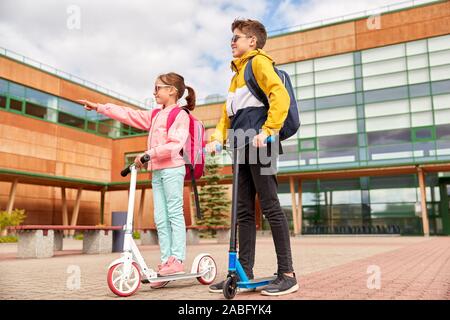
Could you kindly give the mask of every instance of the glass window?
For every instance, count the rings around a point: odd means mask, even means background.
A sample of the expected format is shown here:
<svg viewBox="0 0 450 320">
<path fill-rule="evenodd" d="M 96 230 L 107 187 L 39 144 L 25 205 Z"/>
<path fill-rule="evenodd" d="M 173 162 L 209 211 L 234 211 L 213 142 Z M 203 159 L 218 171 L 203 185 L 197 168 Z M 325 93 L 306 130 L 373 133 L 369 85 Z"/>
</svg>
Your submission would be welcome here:
<svg viewBox="0 0 450 320">
<path fill-rule="evenodd" d="M 356 109 L 355 105 L 350 107 L 346 107 L 327 109 L 317 110 L 316 113 L 316 119 L 317 123 L 337 121 L 344 120 L 355 119 L 356 117 Z"/>
<path fill-rule="evenodd" d="M 355 147 L 358 145 L 357 140 L 357 135 L 355 134 L 347 134 L 345 135 L 335 135 L 326 137 L 322 137 L 318 138 L 318 143 L 320 151 L 321 150 L 327 149 L 344 148 L 351 147 L 349 148 Z"/>
<path fill-rule="evenodd" d="M 369 77 L 364 79 L 364 90 L 372 90 L 376 89 L 393 87 L 397 86 L 406 85 L 407 81 L 406 72 L 398 72 L 400 73 L 389 74 Z"/>
<path fill-rule="evenodd" d="M 60 123 L 74 127 L 80 128 L 84 129 L 84 119 L 73 116 L 72 115 L 61 112 L 58 112 L 58 123 Z"/>
<path fill-rule="evenodd" d="M 25 109 L 25 113 L 32 116 L 44 119 L 46 116 L 47 112 L 47 108 L 28 102 L 26 102 Z"/>
<path fill-rule="evenodd" d="M 435 123 L 436 125 L 441 124 L 445 124 L 449 123 L 450 119 L 450 109 L 445 109 L 441 110 L 438 110 L 434 111 Z"/>
<path fill-rule="evenodd" d="M 365 114 L 367 118 L 387 115 L 394 114 L 398 114 L 405 113 L 409 112 L 409 100 L 398 100 L 394 101 L 390 101 L 379 103 L 365 104 Z"/>
<path fill-rule="evenodd" d="M 298 106 L 300 111 L 305 111 L 314 110 L 315 102 L 315 100 L 313 99 L 307 99 L 305 100 L 298 100 Z"/>
<path fill-rule="evenodd" d="M 364 99 L 366 103 L 378 102 L 383 101 L 390 100 L 403 99 L 408 98 L 408 88 L 405 86 L 401 87 L 384 89 L 365 92 L 364 93 Z"/>
<path fill-rule="evenodd" d="M 446 80 L 444 81 L 440 81 L 433 83 L 432 84 L 432 90 L 433 94 L 450 93 L 450 80 Z"/>
<path fill-rule="evenodd" d="M 319 97 L 335 95 L 347 93 L 356 91 L 355 90 L 354 81 L 352 80 L 346 80 L 348 81 L 344 81 L 326 84 L 316 85 L 315 89 L 315 93 L 316 97 Z"/>
<path fill-rule="evenodd" d="M 365 63 L 395 58 L 402 57 L 405 53 L 405 49 L 404 44 L 400 44 L 396 45 L 393 45 L 377 48 L 365 50 L 362 51 L 362 62 Z"/>
<path fill-rule="evenodd" d="M 26 95 L 27 101 L 31 102 L 34 104 L 36 104 L 47 107 L 48 106 L 52 106 L 52 101 L 56 98 L 50 95 L 33 89 L 27 88 L 26 89 Z M 55 108 L 56 106 L 57 105 L 53 105 Z M 53 104 L 55 104 L 55 102 L 53 102 Z"/>
<path fill-rule="evenodd" d="M 314 74 L 312 73 L 308 73 L 304 74 L 297 74 L 296 77 L 296 85 L 300 87 L 301 86 L 309 86 L 314 84 Z"/>
<path fill-rule="evenodd" d="M 411 202 L 417 202 L 416 188 L 389 188 L 387 189 L 373 189 L 369 191 L 370 195 L 371 203 L 388 203 Z"/>
<path fill-rule="evenodd" d="M 353 53 L 349 53 L 347 54 L 343 54 L 326 57 L 314 59 L 314 70 L 317 71 L 335 68 L 339 68 L 340 67 L 353 65 Z"/>
<path fill-rule="evenodd" d="M 413 127 L 425 126 L 429 125 L 433 125 L 433 115 L 431 111 L 427 112 L 411 113 L 411 123 Z"/>
<path fill-rule="evenodd" d="M 436 126 L 436 139 L 450 140 L 450 124 L 446 124 L 444 125 L 440 125 Z"/>
<path fill-rule="evenodd" d="M 314 124 L 315 122 L 315 112 L 313 111 L 300 111 L 300 120 L 302 124 Z"/>
<path fill-rule="evenodd" d="M 289 75 L 294 75 L 296 73 L 295 70 L 295 63 L 291 63 L 287 64 L 279 65 L 276 66 L 278 69 L 286 71 Z"/>
<path fill-rule="evenodd" d="M 425 128 L 414 128 L 412 129 L 413 139 L 417 141 L 417 140 L 421 141 L 426 140 L 430 140 L 434 139 L 435 133 L 434 135 L 434 131 L 432 127 L 429 127 Z"/>
<path fill-rule="evenodd" d="M 409 56 L 407 59 L 408 70 L 419 69 L 428 67 L 428 58 L 427 54 L 423 54 L 421 55 L 413 56 Z"/>
<path fill-rule="evenodd" d="M 318 124 L 317 127 L 317 135 L 320 136 L 327 136 L 341 134 L 354 133 L 358 132 L 357 131 L 356 121 L 352 120 L 348 121 L 344 121 L 327 123 Z"/>
<path fill-rule="evenodd" d="M 369 63 L 370 64 L 363 64 L 363 76 L 366 77 L 383 74 L 403 71 L 406 70 L 406 59 L 404 57 L 395 59 Z"/>
<path fill-rule="evenodd" d="M 427 82 L 430 80 L 429 74 L 429 70 L 427 69 L 418 69 L 416 70 L 412 70 L 408 71 L 408 82 L 409 84 L 413 84 Z"/>
<path fill-rule="evenodd" d="M 434 52 L 430 53 L 430 65 L 433 66 L 441 65 L 450 64 L 450 50 L 446 50 L 444 51 Z"/>
<path fill-rule="evenodd" d="M 410 118 L 409 114 L 405 114 L 401 115 L 393 115 L 382 117 L 372 118 L 366 119 L 366 131 L 374 131 L 394 129 L 405 128 L 410 127 Z"/>
<path fill-rule="evenodd" d="M 296 95 L 297 99 L 309 99 L 314 97 L 314 86 L 308 86 L 306 87 L 301 87 L 297 88 L 297 90 Z"/>
<path fill-rule="evenodd" d="M 406 47 L 407 55 L 414 55 L 427 52 L 427 45 L 426 40 L 418 40 L 420 41 L 415 41 L 406 43 Z"/>
<path fill-rule="evenodd" d="M 316 151 L 306 151 L 308 152 L 302 151 L 299 156 L 299 161 L 300 165 L 312 165 L 317 163 L 316 159 L 317 155 Z"/>
<path fill-rule="evenodd" d="M 435 51 L 443 50 L 446 49 L 450 49 L 450 35 L 444 35 L 446 36 L 442 36 L 431 38 L 428 39 L 428 47 L 430 52 Z"/>
<path fill-rule="evenodd" d="M 20 85 L 10 82 L 9 85 L 9 94 L 15 97 L 21 98 L 25 97 L 25 87 L 21 85 Z"/>
<path fill-rule="evenodd" d="M 441 95 L 434 95 L 433 98 L 433 105 L 435 110 L 438 109 L 450 109 L 450 94 L 445 94 Z"/>
<path fill-rule="evenodd" d="M 6 108 L 7 99 L 6 96 L 0 95 L 0 108 Z"/>
<path fill-rule="evenodd" d="M 23 103 L 22 101 L 11 98 L 10 99 L 10 106 L 9 106 L 11 110 L 14 110 L 22 112 L 23 110 Z"/>
<path fill-rule="evenodd" d="M 340 149 L 329 151 L 319 151 L 318 154 L 318 163 L 321 164 L 335 163 L 348 162 L 353 162 L 357 160 L 357 148 L 340 148 Z"/>
<path fill-rule="evenodd" d="M 428 83 L 423 83 L 421 84 L 414 84 L 409 86 L 410 97 L 414 97 L 429 96 L 430 94 L 430 84 Z"/>
<path fill-rule="evenodd" d="M 330 97 L 325 97 L 317 98 L 316 101 L 316 105 L 318 109 L 332 108 L 335 107 L 349 106 L 355 104 L 355 95 L 356 94 L 353 93 L 349 94 L 338 95 Z"/>
<path fill-rule="evenodd" d="M 347 67 L 336 69 L 332 69 L 324 71 L 316 72 L 315 75 L 315 82 L 316 84 L 332 82 L 344 80 L 353 79 L 354 77 L 354 71 L 353 66 L 349 66 L 351 67 Z"/>
<path fill-rule="evenodd" d="M 314 71 L 313 68 L 313 60 L 308 60 L 306 61 L 297 62 L 296 64 L 297 74 L 302 73 L 309 73 Z"/>
<path fill-rule="evenodd" d="M 369 145 L 373 146 L 374 145 L 383 145 L 392 144 L 407 143 L 411 142 L 411 134 L 410 129 L 398 129 L 396 130 L 383 131 L 379 131 L 371 132 L 367 133 L 367 137 Z"/>
<path fill-rule="evenodd" d="M 306 150 L 315 150 L 316 148 L 316 143 L 315 139 L 300 139 L 299 142 L 299 149 L 303 151 Z"/>
<path fill-rule="evenodd" d="M 417 97 L 419 98 L 414 98 L 410 99 L 410 102 L 411 112 L 426 111 L 431 110 L 432 106 L 431 99 L 431 97 Z"/>
<path fill-rule="evenodd" d="M 304 138 L 311 137 L 315 137 L 316 134 L 315 131 L 316 130 L 315 125 L 301 125 L 300 129 L 299 130 L 299 137 Z"/>
<path fill-rule="evenodd" d="M 84 105 L 79 104 L 63 99 L 59 98 L 59 110 L 60 110 L 68 114 L 70 114 L 83 118 L 85 117 L 87 112 L 85 110 L 83 106 Z"/>
<path fill-rule="evenodd" d="M 7 81 L 0 78 L 0 94 L 2 94 L 6 95 L 6 94 L 8 91 L 8 83 Z"/>
<path fill-rule="evenodd" d="M 370 147 L 369 150 L 369 156 L 371 160 L 379 160 L 398 159 L 402 159 L 403 163 L 405 160 L 405 158 L 410 158 L 405 161 L 412 161 L 413 159 L 412 144 L 401 144 L 399 145 L 390 145 Z"/>
<path fill-rule="evenodd" d="M 442 80 L 446 79 L 450 79 L 450 64 L 448 65 L 431 67 L 430 69 L 431 75 L 431 80 L 434 81 Z"/>
</svg>

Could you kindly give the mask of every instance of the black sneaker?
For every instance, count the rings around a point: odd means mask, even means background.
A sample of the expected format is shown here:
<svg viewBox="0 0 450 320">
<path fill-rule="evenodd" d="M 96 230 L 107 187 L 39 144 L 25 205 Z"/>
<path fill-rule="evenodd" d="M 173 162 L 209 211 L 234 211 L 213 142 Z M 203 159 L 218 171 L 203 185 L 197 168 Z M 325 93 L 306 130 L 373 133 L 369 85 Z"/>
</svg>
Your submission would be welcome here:
<svg viewBox="0 0 450 320">
<path fill-rule="evenodd" d="M 295 277 L 295 272 L 293 277 L 287 276 L 283 274 L 279 274 L 276 279 L 267 285 L 261 292 L 262 295 L 274 296 L 278 296 L 296 292 L 299 288 L 297 281 Z"/>
<path fill-rule="evenodd" d="M 209 292 L 214 293 L 221 293 L 223 292 L 223 288 L 225 281 L 226 280 L 210 285 L 209 288 Z M 238 286 L 237 292 L 251 292 L 255 291 L 255 288 L 239 288 Z"/>
</svg>

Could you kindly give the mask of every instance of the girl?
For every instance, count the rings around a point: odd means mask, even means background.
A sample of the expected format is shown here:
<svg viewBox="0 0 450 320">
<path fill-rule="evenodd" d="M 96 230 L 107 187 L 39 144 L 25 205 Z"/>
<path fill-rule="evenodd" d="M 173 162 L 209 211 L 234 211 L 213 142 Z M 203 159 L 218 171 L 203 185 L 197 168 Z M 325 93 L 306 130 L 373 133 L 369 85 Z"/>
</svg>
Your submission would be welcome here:
<svg viewBox="0 0 450 320">
<path fill-rule="evenodd" d="M 152 112 L 132 109 L 118 106 L 108 103 L 104 105 L 83 100 L 79 100 L 87 110 L 93 110 L 124 123 L 142 130 L 149 130 L 149 135 L 146 154 L 150 156 L 149 168 L 152 172 L 152 182 L 154 202 L 154 217 L 159 239 L 161 258 L 161 263 L 158 267 L 158 274 L 165 275 L 185 272 L 183 262 L 185 260 L 186 242 L 185 224 L 183 210 L 183 191 L 185 172 L 185 162 L 180 154 L 189 134 L 189 118 L 187 112 L 180 112 L 168 131 L 166 125 L 168 116 L 171 110 L 180 107 L 178 101 L 187 89 L 188 93 L 186 99 L 187 105 L 182 107 L 192 110 L 195 108 L 195 91 L 190 87 L 185 85 L 183 77 L 175 73 L 162 74 L 156 79 L 154 93 L 157 103 L 163 107 L 152 120 Z M 136 157 L 134 161 L 137 167 L 141 169 L 143 165 L 140 161 L 142 154 Z M 151 283 L 154 288 L 164 285 L 166 283 Z"/>
</svg>

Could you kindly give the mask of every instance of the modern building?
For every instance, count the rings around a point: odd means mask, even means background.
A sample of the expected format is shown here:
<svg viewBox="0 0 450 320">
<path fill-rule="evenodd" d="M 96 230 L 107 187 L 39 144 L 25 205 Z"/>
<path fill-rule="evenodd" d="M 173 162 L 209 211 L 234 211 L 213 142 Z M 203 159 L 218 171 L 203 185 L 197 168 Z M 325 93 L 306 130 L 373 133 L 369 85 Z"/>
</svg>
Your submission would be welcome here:
<svg viewBox="0 0 450 320">
<path fill-rule="evenodd" d="M 265 48 L 280 68 L 288 72 L 295 87 L 300 110 L 301 127 L 297 135 L 283 142 L 284 154 L 279 157 L 279 195 L 294 234 L 398 233 L 411 235 L 450 234 L 449 198 L 450 170 L 450 1 L 409 1 L 381 12 L 368 12 L 293 28 L 272 34 Z M 126 210 L 127 181 L 118 174 L 126 163 L 145 148 L 146 134 L 85 111 L 75 100 L 82 98 L 100 102 L 112 102 L 137 108 L 145 106 L 92 84 L 5 51 L 0 56 L 0 206 L 25 208 L 28 214 L 27 223 L 38 224 L 78 223 L 83 224 L 110 223 L 111 212 Z M 139 218 L 136 223 L 141 226 L 152 225 L 151 191 L 147 173 L 139 173 L 142 198 L 136 199 Z M 196 108 L 195 115 L 204 122 L 210 136 L 221 113 L 222 102 L 201 105 Z M 190 186 L 185 184 L 185 214 L 188 224 L 193 223 Z M 223 153 L 223 183 L 230 184 L 230 159 Z M 260 229 L 267 229 L 268 225 L 258 209 L 257 224 Z"/>
</svg>

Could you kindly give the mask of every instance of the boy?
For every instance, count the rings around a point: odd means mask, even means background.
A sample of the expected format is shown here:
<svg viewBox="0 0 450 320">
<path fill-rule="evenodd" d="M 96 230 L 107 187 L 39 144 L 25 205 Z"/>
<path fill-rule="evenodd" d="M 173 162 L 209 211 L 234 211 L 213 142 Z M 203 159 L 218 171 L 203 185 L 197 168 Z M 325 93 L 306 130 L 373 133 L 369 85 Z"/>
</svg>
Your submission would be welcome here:
<svg viewBox="0 0 450 320">
<path fill-rule="evenodd" d="M 238 181 L 239 189 L 237 210 L 239 253 L 239 260 L 249 279 L 254 279 L 253 270 L 255 254 L 256 231 L 255 214 L 255 197 L 257 192 L 263 213 L 270 224 L 278 262 L 277 278 L 261 291 L 261 294 L 276 296 L 291 293 L 299 289 L 293 269 L 288 225 L 286 217 L 281 208 L 277 193 L 278 184 L 275 174 L 268 174 L 262 170 L 269 166 L 262 163 L 259 157 L 254 161 L 249 161 L 249 155 L 257 148 L 266 148 L 266 138 L 279 132 L 287 115 L 290 102 L 289 94 L 274 69 L 272 59 L 262 50 L 268 37 L 265 28 L 259 21 L 247 20 L 234 20 L 231 27 L 233 34 L 231 44 L 232 52 L 234 59 L 231 63 L 231 67 L 235 74 L 232 79 L 226 103 L 223 108 L 222 115 L 206 148 L 207 152 L 214 152 L 217 145 L 222 145 L 227 137 L 227 129 L 250 131 L 255 130 L 256 134 L 245 148 L 245 161 L 240 160 Z M 244 77 L 244 70 L 250 58 L 252 58 L 252 68 L 257 82 L 268 98 L 270 107 L 268 111 L 260 101 L 247 88 Z M 223 281 L 210 286 L 209 292 L 221 292 L 223 287 Z"/>
</svg>

